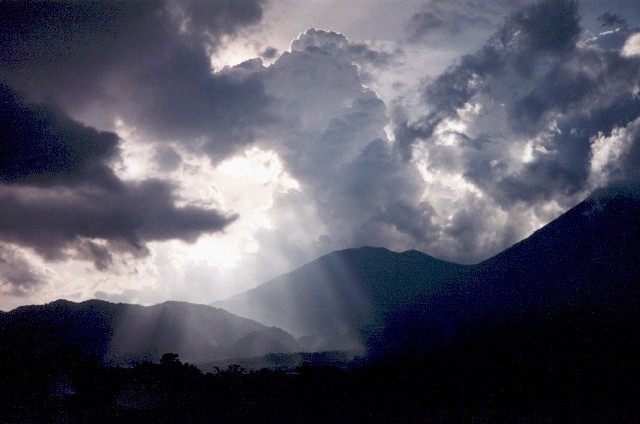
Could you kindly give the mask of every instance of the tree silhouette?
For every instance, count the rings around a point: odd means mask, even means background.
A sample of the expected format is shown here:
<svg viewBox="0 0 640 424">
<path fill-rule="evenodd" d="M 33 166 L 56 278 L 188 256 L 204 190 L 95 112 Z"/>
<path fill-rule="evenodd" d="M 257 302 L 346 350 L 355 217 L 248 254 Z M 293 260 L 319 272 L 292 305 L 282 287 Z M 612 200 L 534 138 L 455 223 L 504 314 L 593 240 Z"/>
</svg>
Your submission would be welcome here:
<svg viewBox="0 0 640 424">
<path fill-rule="evenodd" d="M 179 359 L 179 354 L 173 353 L 167 353 L 163 354 L 160 360 L 160 364 L 163 365 L 181 365 L 181 361 Z"/>
</svg>

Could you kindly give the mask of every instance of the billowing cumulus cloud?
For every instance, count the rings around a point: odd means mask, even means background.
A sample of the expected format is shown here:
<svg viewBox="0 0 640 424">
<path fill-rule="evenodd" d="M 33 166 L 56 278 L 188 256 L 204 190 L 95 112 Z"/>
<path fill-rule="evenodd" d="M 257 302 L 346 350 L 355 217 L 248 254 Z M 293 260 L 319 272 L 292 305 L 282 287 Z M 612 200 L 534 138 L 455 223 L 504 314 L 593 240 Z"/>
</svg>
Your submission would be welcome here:
<svg viewBox="0 0 640 424">
<path fill-rule="evenodd" d="M 391 54 L 374 49 L 362 42 L 351 42 L 342 34 L 331 31 L 318 30 L 312 27 L 291 43 L 291 50 L 299 52 L 310 51 L 319 51 L 339 59 L 358 64 L 363 64 L 370 63 L 379 66 L 383 66 L 389 63 L 392 59 Z"/>
<path fill-rule="evenodd" d="M 640 56 L 640 31 L 639 33 L 635 33 L 628 38 L 623 48 L 623 55 L 628 57 L 635 56 L 637 57 Z"/>
<path fill-rule="evenodd" d="M 284 54 L 264 73 L 265 88 L 275 98 L 279 108 L 275 110 L 288 125 L 281 138 L 270 147 L 279 152 L 292 176 L 301 184 L 302 199 L 297 201 L 312 207 L 314 217 L 323 224 L 313 232 L 324 249 L 367 244 L 399 246 L 429 231 L 428 214 L 420 222 L 410 222 L 414 218 L 423 215 L 422 194 L 419 174 L 415 168 L 405 166 L 387 138 L 384 127 L 388 122 L 385 105 L 379 97 L 364 85 L 356 64 L 360 55 L 355 56 L 353 45 L 341 34 L 311 29 L 292 42 L 292 51 Z M 292 207 L 290 197 L 281 199 L 276 206 Z"/>
</svg>

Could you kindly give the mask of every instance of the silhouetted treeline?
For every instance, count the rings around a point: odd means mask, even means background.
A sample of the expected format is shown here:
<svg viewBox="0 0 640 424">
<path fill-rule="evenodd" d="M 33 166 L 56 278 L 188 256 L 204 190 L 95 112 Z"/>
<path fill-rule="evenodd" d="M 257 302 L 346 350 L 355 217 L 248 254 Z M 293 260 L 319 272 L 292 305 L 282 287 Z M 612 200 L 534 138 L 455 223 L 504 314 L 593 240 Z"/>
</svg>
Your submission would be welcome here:
<svg viewBox="0 0 640 424">
<path fill-rule="evenodd" d="M 11 347 L 0 347 L 1 422 L 274 422 L 281 423 L 304 422 L 462 422 L 471 420 L 498 422 L 529 421 L 632 422 L 640 406 L 640 392 L 636 389 L 640 376 L 640 336 L 637 315 L 627 312 L 623 321 L 614 313 L 595 309 L 578 313 L 565 311 L 545 312 L 533 320 L 476 323 L 467 333 L 438 343 L 391 355 L 381 355 L 371 362 L 360 361 L 345 369 L 304 365 L 290 372 L 263 370 L 248 372 L 236 364 L 205 375 L 195 366 L 181 362 L 177 354 L 165 354 L 158 364 L 143 363 L 131 368 L 103 367 L 98 359 L 86 358 L 69 348 L 42 358 L 38 353 L 14 355 Z"/>
</svg>

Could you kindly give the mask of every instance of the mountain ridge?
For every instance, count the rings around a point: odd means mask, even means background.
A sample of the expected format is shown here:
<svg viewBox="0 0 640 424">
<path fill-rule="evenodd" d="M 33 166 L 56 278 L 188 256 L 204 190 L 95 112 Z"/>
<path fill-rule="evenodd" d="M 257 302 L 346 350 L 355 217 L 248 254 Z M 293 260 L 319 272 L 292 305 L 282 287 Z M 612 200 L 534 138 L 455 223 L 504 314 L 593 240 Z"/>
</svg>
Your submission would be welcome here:
<svg viewBox="0 0 640 424">
<path fill-rule="evenodd" d="M 32 349 L 43 354 L 59 349 L 80 351 L 84 357 L 98 357 L 107 363 L 124 365 L 143 360 L 157 361 L 163 353 L 176 352 L 186 361 L 197 363 L 236 357 L 252 357 L 274 352 L 290 353 L 301 350 L 294 338 L 282 329 L 267 326 L 218 308 L 178 301 L 168 301 L 157 305 L 145 306 L 122 303 L 112 303 L 95 299 L 77 303 L 61 299 L 42 305 L 31 305 L 19 307 L 0 316 L 0 340 L 2 345 L 24 350 Z"/>
</svg>

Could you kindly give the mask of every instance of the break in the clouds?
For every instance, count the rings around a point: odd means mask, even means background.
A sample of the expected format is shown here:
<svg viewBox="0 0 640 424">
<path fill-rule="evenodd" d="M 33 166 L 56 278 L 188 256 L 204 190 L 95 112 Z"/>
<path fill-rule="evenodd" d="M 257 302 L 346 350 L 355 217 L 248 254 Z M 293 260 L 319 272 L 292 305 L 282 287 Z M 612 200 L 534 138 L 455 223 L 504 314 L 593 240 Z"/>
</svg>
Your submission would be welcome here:
<svg viewBox="0 0 640 424">
<path fill-rule="evenodd" d="M 330 250 L 373 244 L 398 250 L 417 249 L 443 259 L 468 263 L 480 261 L 528 235 L 597 188 L 616 180 L 640 178 L 640 33 L 633 1 L 540 1 L 415 0 L 391 7 L 384 1 L 371 1 L 367 11 L 327 5 L 319 17 L 319 5 L 292 1 L 165 1 L 121 2 L 0 2 L 0 149 L 0 290 L 14 299 L 5 305 L 70 296 L 149 302 L 172 298 L 205 302 L 246 289 Z"/>
</svg>

